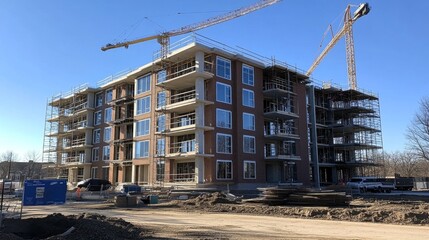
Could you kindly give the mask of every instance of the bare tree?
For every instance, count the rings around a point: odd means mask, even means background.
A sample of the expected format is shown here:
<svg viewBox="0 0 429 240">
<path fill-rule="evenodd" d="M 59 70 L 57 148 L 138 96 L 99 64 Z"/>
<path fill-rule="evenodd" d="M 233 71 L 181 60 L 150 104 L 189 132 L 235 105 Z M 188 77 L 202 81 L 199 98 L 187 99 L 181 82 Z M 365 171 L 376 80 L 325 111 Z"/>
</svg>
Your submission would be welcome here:
<svg viewBox="0 0 429 240">
<path fill-rule="evenodd" d="M 11 162 L 15 162 L 18 156 L 18 155 L 12 151 L 7 151 L 0 156 L 2 162 L 0 162 L 0 178 L 5 179 L 3 178 L 10 177 L 9 174 L 11 166 Z"/>
<path fill-rule="evenodd" d="M 33 179 L 34 178 L 39 178 L 41 174 L 41 171 L 42 167 L 40 163 L 37 163 L 40 159 L 41 154 L 34 150 L 32 151 L 27 152 L 26 157 L 27 162 L 28 160 L 28 165 L 26 169 L 25 176 L 27 178 Z"/>
<path fill-rule="evenodd" d="M 410 150 L 414 152 L 418 157 L 429 161 L 429 98 L 426 98 L 422 100 L 421 99 L 419 112 L 416 114 L 411 124 L 408 128 L 408 131 L 406 135 L 409 141 L 409 146 Z"/>
</svg>

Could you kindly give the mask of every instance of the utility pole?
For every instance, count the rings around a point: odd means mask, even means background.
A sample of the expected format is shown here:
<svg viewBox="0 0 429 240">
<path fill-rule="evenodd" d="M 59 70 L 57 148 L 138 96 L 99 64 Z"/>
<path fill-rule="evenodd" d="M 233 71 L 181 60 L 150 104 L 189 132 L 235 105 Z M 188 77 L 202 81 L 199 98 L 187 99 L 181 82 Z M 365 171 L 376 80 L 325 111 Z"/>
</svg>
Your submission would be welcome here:
<svg viewBox="0 0 429 240">
<path fill-rule="evenodd" d="M 1 197 L 0 202 L 0 230 L 3 229 L 3 206 L 4 194 L 5 182 L 5 178 L 3 178 L 2 185 Z M 10 178 L 11 166 L 12 161 L 12 157 L 10 157 L 9 161 L 8 178 Z M 12 187 L 12 183 L 11 181 L 11 186 L 9 187 Z"/>
</svg>

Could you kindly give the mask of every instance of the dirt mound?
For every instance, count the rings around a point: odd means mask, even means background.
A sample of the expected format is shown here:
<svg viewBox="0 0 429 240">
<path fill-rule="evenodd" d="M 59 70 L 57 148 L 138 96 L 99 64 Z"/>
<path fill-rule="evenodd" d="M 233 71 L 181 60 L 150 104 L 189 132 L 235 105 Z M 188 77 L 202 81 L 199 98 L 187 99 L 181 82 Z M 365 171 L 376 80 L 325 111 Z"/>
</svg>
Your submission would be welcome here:
<svg viewBox="0 0 429 240">
<path fill-rule="evenodd" d="M 200 207 L 208 206 L 212 206 L 219 203 L 235 203 L 238 201 L 232 196 L 228 196 L 227 194 L 219 192 L 215 192 L 213 193 L 204 193 L 200 195 L 195 198 L 189 199 L 185 201 L 183 201 L 181 205 L 190 205 Z"/>
<path fill-rule="evenodd" d="M 14 219 L 4 219 L 4 231 L 0 235 L 0 239 L 4 240 L 27 239 L 40 239 L 59 240 L 104 239 L 111 240 L 120 239 L 144 239 L 148 237 L 143 229 L 136 227 L 130 223 L 118 218 L 108 218 L 102 215 L 94 214 L 86 214 L 66 216 L 59 214 L 51 214 L 44 218 Z M 68 231 L 70 234 L 63 234 Z"/>
</svg>

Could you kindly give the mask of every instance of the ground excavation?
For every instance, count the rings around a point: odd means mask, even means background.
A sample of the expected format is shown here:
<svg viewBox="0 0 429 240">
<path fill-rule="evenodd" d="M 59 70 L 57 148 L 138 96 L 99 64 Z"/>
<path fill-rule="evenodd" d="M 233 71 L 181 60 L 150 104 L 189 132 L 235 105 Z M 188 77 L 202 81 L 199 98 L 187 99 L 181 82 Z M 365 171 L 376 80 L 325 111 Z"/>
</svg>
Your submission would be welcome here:
<svg viewBox="0 0 429 240">
<path fill-rule="evenodd" d="M 117 208 L 112 200 L 102 201 L 91 201 L 69 202 L 65 205 L 29 207 L 24 207 L 22 220 L 10 219 L 5 219 L 3 231 L 0 235 L 0 239 L 4 240 L 11 239 L 259 239 L 263 237 L 273 239 L 393 239 L 429 239 L 429 202 L 414 199 L 379 200 L 358 198 L 351 201 L 349 206 L 342 207 L 274 206 L 257 203 L 242 203 L 230 202 L 223 194 L 215 193 L 202 195 L 188 200 L 175 200 L 151 205 L 141 204 L 137 207 L 131 208 Z M 335 231 L 346 231 L 339 236 Z"/>
</svg>

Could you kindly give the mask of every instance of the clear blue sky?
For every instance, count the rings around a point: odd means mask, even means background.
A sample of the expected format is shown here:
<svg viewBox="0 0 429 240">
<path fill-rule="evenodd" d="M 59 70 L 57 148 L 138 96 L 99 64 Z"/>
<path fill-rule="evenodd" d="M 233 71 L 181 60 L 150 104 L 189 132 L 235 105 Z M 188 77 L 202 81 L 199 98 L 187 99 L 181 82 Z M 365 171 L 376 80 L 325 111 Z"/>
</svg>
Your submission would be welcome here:
<svg viewBox="0 0 429 240">
<path fill-rule="evenodd" d="M 154 51 L 160 49 L 156 41 L 141 43 L 126 49 L 117 49 L 105 52 L 100 51 L 100 46 L 120 40 L 138 38 L 181 27 L 241 7 L 253 4 L 257 0 L 185 0 L 177 1 L 167 0 L 147 1 L 129 0 L 125 1 L 83 0 L 68 1 L 64 0 L 5 0 L 0 2 L 0 86 L 1 90 L 0 137 L 0 153 L 11 150 L 19 154 L 23 159 L 26 152 L 33 150 L 42 152 L 46 104 L 49 97 L 86 82 L 95 87 L 96 82 L 112 74 L 150 62 Z M 386 151 L 403 150 L 406 144 L 405 132 L 419 106 L 419 100 L 428 95 L 429 47 L 429 13 L 429 1 L 419 0 L 406 2 L 398 0 L 379 0 L 369 2 L 372 7 L 370 14 L 358 20 L 354 26 L 358 87 L 377 93 L 380 98 L 384 147 Z M 335 30 L 339 25 L 339 18 L 348 3 L 359 4 L 359 1 L 307 0 L 284 0 L 277 4 L 242 17 L 198 31 L 198 33 L 231 46 L 239 46 L 269 57 L 273 57 L 306 70 L 320 51 L 319 44 L 328 25 L 332 22 Z M 347 87 L 347 78 L 344 40 L 341 40 L 313 73 L 313 77 L 322 81 L 331 81 Z M 174 37 L 173 42 L 183 37 Z"/>
</svg>

